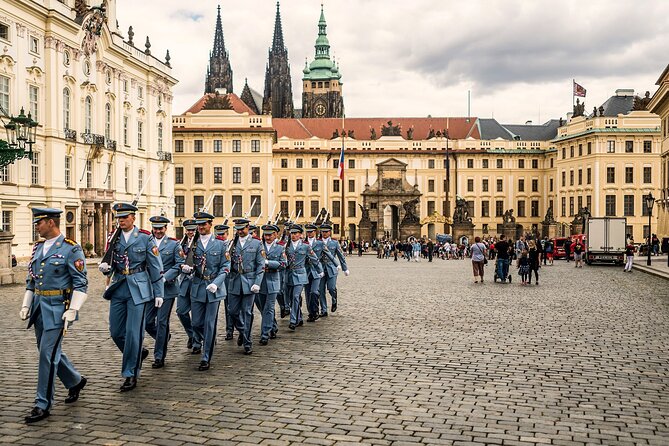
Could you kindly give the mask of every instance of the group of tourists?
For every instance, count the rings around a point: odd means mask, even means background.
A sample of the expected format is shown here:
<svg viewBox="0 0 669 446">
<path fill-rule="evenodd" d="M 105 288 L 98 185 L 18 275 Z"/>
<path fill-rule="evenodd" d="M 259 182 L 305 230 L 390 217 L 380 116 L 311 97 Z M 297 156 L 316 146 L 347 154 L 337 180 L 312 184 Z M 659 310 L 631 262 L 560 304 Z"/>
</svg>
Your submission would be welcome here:
<svg viewBox="0 0 669 446">
<path fill-rule="evenodd" d="M 237 344 L 248 355 L 253 353 L 252 331 L 255 305 L 261 314 L 259 345 L 265 345 L 277 337 L 278 329 L 274 306 L 279 303 L 281 318 L 289 317 L 289 330 L 294 331 L 304 323 L 302 307 L 304 289 L 307 311 L 306 322 L 314 322 L 338 310 L 337 275 L 341 269 L 348 277 L 349 271 L 341 245 L 331 238 L 332 228 L 328 223 L 300 225 L 287 221 L 282 228 L 270 222 L 258 228 L 245 218 L 234 219 L 234 238 L 229 241 L 227 224 L 213 226 L 214 216 L 202 210 L 183 223 L 185 234 L 181 241 L 166 236 L 169 220 L 162 216 L 151 217 L 152 232 L 135 227 L 136 205 L 118 202 L 113 208 L 119 226 L 108 240 L 107 252 L 98 268 L 108 278 L 103 297 L 110 301 L 109 323 L 112 340 L 122 353 L 121 373 L 124 379 L 119 391 L 126 392 L 135 388 L 149 350 L 144 347 L 144 332 L 155 339 L 153 369 L 165 367 L 170 337 L 170 317 L 176 301 L 176 312 L 188 338 L 187 347 L 191 354 L 200 356 L 199 372 L 209 370 L 216 346 L 219 309 L 222 302 L 225 315 L 225 340 L 232 340 L 237 331 Z M 65 403 L 76 402 L 88 380 L 78 372 L 61 349 L 63 336 L 77 319 L 88 292 L 86 261 L 80 245 L 64 237 L 59 228 L 62 210 L 53 208 L 33 208 L 33 223 L 43 240 L 35 243 L 29 266 L 26 290 L 20 312 L 21 319 L 28 320 L 28 327 L 34 326 L 39 354 L 39 370 L 35 406 L 25 420 L 26 424 L 36 422 L 48 417 L 54 401 L 56 376 L 69 391 Z M 331 307 L 327 303 L 326 292 L 331 295 Z"/>
</svg>

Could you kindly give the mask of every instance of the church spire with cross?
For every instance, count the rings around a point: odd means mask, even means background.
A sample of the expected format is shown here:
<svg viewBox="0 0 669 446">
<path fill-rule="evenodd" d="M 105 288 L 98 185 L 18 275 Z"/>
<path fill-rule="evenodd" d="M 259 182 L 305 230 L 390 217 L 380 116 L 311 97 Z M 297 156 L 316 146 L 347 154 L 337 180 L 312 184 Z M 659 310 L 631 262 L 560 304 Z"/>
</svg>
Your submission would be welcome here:
<svg viewBox="0 0 669 446">
<path fill-rule="evenodd" d="M 277 0 L 276 7 L 276 12 L 274 32 L 272 46 L 269 50 L 268 61 L 266 66 L 265 83 L 263 102 L 262 108 L 263 114 L 271 114 L 272 117 L 279 118 L 293 118 L 293 110 L 292 85 L 290 71 L 290 65 L 288 61 L 288 53 L 284 43 L 280 11 L 280 4 Z"/>
<path fill-rule="evenodd" d="M 214 93 L 218 89 L 225 89 L 227 93 L 233 93 L 233 75 L 229 59 L 229 55 L 225 47 L 222 25 L 221 14 L 221 9 L 219 4 L 216 23 L 213 49 L 210 53 L 210 57 L 205 84 L 205 93 Z"/>
</svg>

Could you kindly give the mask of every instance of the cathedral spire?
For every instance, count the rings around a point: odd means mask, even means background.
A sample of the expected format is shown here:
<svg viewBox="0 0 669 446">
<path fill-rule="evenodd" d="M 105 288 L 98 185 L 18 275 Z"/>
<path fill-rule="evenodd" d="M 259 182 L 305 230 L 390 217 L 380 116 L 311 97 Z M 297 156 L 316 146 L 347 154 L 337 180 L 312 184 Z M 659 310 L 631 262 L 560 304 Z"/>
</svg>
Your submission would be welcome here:
<svg viewBox="0 0 669 446">
<path fill-rule="evenodd" d="M 285 49 L 283 36 L 281 19 L 280 10 L 280 3 L 281 2 L 277 1 L 276 6 L 276 12 L 274 32 L 272 48 L 273 51 L 282 51 Z"/>
<path fill-rule="evenodd" d="M 321 4 L 321 13 L 318 25 L 319 30 L 318 35 L 315 46 L 316 52 L 316 59 L 330 59 L 329 52 L 330 46 L 328 41 L 326 27 L 327 29 L 327 24 L 325 19 L 324 12 L 323 4 Z"/>
<path fill-rule="evenodd" d="M 245 84 L 241 94 L 240 98 L 256 115 L 260 114 L 252 93 L 248 84 L 247 78 L 245 80 Z"/>
<path fill-rule="evenodd" d="M 263 114 L 269 114 L 273 117 L 278 118 L 293 118 L 292 82 L 291 84 L 290 66 L 288 60 L 288 53 L 284 43 L 280 12 L 280 4 L 277 0 L 277 6 L 273 39 L 271 47 L 269 51 L 268 62 L 266 66 L 265 85 L 262 108 Z"/>
<path fill-rule="evenodd" d="M 229 55 L 225 48 L 222 25 L 220 4 L 217 9 L 217 15 L 214 39 L 213 49 L 210 53 L 210 57 L 205 86 L 205 93 L 213 93 L 218 89 L 224 89 L 229 93 L 233 92 L 232 75 L 232 71 L 229 59 Z"/>
</svg>

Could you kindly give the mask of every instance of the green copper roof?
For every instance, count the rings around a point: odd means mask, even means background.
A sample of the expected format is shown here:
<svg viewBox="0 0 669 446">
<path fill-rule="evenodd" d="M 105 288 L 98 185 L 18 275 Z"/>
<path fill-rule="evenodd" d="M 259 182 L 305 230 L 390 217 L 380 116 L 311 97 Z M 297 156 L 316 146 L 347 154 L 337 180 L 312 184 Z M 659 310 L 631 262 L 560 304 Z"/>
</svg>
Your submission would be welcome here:
<svg viewBox="0 0 669 446">
<path fill-rule="evenodd" d="M 342 75 L 338 72 L 338 68 L 330 58 L 329 52 L 330 46 L 326 31 L 327 25 L 323 8 L 321 4 L 321 13 L 318 25 L 319 30 L 315 45 L 315 60 L 305 67 L 303 71 L 304 76 L 302 80 L 331 80 L 340 79 Z"/>
</svg>

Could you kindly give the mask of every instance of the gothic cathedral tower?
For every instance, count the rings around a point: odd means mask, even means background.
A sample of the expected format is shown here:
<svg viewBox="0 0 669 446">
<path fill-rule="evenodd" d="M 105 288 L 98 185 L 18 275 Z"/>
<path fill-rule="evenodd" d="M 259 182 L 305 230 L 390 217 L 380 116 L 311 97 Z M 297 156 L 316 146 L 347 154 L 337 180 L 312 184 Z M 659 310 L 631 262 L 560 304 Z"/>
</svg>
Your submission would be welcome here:
<svg viewBox="0 0 669 446">
<path fill-rule="evenodd" d="M 308 65 L 305 63 L 303 74 L 302 117 L 307 118 L 338 118 L 344 116 L 343 99 L 340 79 L 341 75 L 336 64 L 330 58 L 329 51 L 330 47 L 326 32 L 326 23 L 322 6 L 321 14 L 318 26 L 319 30 L 315 46 L 315 60 Z"/>
<path fill-rule="evenodd" d="M 225 88 L 227 93 L 233 93 L 233 75 L 229 59 L 229 55 L 225 48 L 223 35 L 220 8 L 219 4 L 215 31 L 214 44 L 210 57 L 209 65 L 207 69 L 207 75 L 205 83 L 205 93 L 215 93 L 217 89 Z"/>
<path fill-rule="evenodd" d="M 290 66 L 288 62 L 288 53 L 284 43 L 279 5 L 277 0 L 277 6 L 274 33 L 272 46 L 270 50 L 266 69 L 264 95 L 262 109 L 262 114 L 270 114 L 275 118 L 293 118 L 293 102 L 290 70 Z"/>
</svg>

